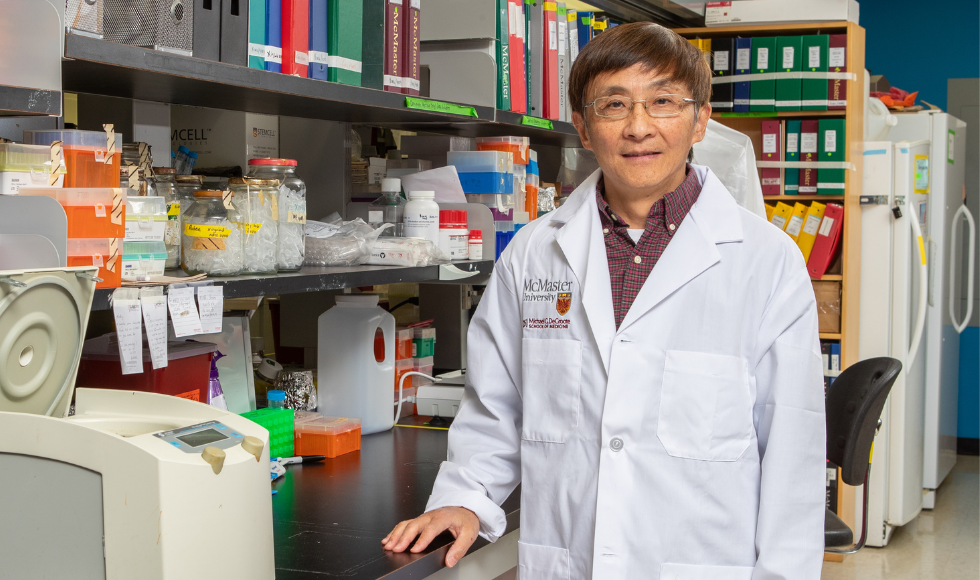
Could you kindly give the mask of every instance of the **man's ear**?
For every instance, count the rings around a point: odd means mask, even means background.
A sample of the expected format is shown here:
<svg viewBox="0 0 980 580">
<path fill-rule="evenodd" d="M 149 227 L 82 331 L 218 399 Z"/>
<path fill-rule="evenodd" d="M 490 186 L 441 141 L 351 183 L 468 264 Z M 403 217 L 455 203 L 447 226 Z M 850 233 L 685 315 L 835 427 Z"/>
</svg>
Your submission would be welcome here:
<svg viewBox="0 0 980 580">
<path fill-rule="evenodd" d="M 578 112 L 573 112 L 572 117 L 572 123 L 579 135 L 583 147 L 588 150 L 592 150 L 590 143 L 588 132 L 584 116 Z"/>
<path fill-rule="evenodd" d="M 711 115 L 712 109 L 710 104 L 708 103 L 698 109 L 698 115 L 692 142 L 692 146 L 696 143 L 701 142 L 705 135 L 707 125 Z"/>
</svg>

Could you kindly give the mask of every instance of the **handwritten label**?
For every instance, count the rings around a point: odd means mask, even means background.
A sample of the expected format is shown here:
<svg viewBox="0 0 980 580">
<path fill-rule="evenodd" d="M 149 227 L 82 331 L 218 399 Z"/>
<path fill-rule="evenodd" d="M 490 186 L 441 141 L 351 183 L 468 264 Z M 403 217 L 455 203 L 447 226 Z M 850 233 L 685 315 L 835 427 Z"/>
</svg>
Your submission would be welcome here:
<svg viewBox="0 0 980 580">
<path fill-rule="evenodd" d="M 829 67 L 839 69 L 845 67 L 845 48 L 841 47 L 829 48 Z"/>
<path fill-rule="evenodd" d="M 185 235 L 192 237 L 225 239 L 229 237 L 231 233 L 231 228 L 223 226 L 213 226 L 194 224 L 185 224 L 184 231 Z"/>
<path fill-rule="evenodd" d="M 169 309 L 175 334 L 178 338 L 202 333 L 202 325 L 194 299 L 195 289 L 191 287 L 170 289 L 167 296 Z"/>
<path fill-rule="evenodd" d="M 763 147 L 762 149 L 764 154 L 775 154 L 777 151 L 777 146 L 776 142 L 777 136 L 774 134 L 763 134 Z"/>
<path fill-rule="evenodd" d="M 301 212 L 289 211 L 287 217 L 287 223 L 293 223 L 306 224 L 306 216 L 305 212 Z"/>
<path fill-rule="evenodd" d="M 817 153 L 818 149 L 818 133 L 802 133 L 801 140 L 801 153 Z"/>
<path fill-rule="evenodd" d="M 729 64 L 729 51 L 714 51 L 714 71 L 727 71 Z"/>
<path fill-rule="evenodd" d="M 248 43 L 248 56 L 260 58 L 264 60 L 266 53 L 266 46 L 261 44 L 252 43 Z"/>
<path fill-rule="evenodd" d="M 473 107 L 413 97 L 406 97 L 405 104 L 407 108 L 432 112 L 454 114 L 478 118 L 477 110 Z"/>
<path fill-rule="evenodd" d="M 793 154 L 798 153 L 799 139 L 799 133 L 788 133 L 787 136 L 786 150 L 787 154 Z"/>
<path fill-rule="evenodd" d="M 167 345 L 167 306 L 166 299 L 162 294 L 162 288 L 141 288 L 140 298 L 145 329 L 151 357 L 151 362 L 154 369 L 162 368 L 168 366 Z"/>
<path fill-rule="evenodd" d="M 136 290 L 119 288 L 113 292 L 113 309 L 120 360 L 123 375 L 142 373 L 143 369 L 142 357 L 141 306 L 139 301 L 132 298 Z"/>
<path fill-rule="evenodd" d="M 282 60 L 282 49 L 279 47 L 269 46 L 265 46 L 265 61 L 277 64 L 281 64 Z"/>
<path fill-rule="evenodd" d="M 736 50 L 736 69 L 741 70 L 747 70 L 751 68 L 751 49 L 747 48 L 740 48 Z"/>
<path fill-rule="evenodd" d="M 334 55 L 329 55 L 327 58 L 327 65 L 331 68 L 338 68 L 361 74 L 362 70 L 362 62 L 355 60 Z"/>
<path fill-rule="evenodd" d="M 248 235 L 252 235 L 257 233 L 261 229 L 262 225 L 261 223 L 247 223 L 243 225 L 244 232 Z"/>
<path fill-rule="evenodd" d="M 308 53 L 309 63 L 314 64 L 321 64 L 329 66 L 328 58 L 329 56 L 327 52 L 318 51 L 310 50 Z"/>
<path fill-rule="evenodd" d="M 223 300 L 223 286 L 203 286 L 197 288 L 197 298 L 200 311 L 201 326 L 203 334 L 218 333 L 222 332 Z"/>
<path fill-rule="evenodd" d="M 808 67 L 815 70 L 821 66 L 820 61 L 820 46 L 809 46 L 808 49 Z"/>
<path fill-rule="evenodd" d="M 824 130 L 825 139 L 824 148 L 828 156 L 836 152 L 836 130 Z"/>
<path fill-rule="evenodd" d="M 531 126 L 544 129 L 553 130 L 553 122 L 549 119 L 544 119 L 536 117 L 524 115 L 522 117 L 521 124 L 524 125 Z"/>
<path fill-rule="evenodd" d="M 297 65 L 303 66 L 307 66 L 309 63 L 309 57 L 307 52 L 295 51 L 295 56 L 294 60 Z"/>
<path fill-rule="evenodd" d="M 795 54 L 795 47 L 789 46 L 783 47 L 782 60 L 782 68 L 788 70 L 786 71 L 791 71 L 794 66 Z"/>
<path fill-rule="evenodd" d="M 759 48 L 757 51 L 757 64 L 756 68 L 763 71 L 769 68 L 769 48 Z"/>
</svg>

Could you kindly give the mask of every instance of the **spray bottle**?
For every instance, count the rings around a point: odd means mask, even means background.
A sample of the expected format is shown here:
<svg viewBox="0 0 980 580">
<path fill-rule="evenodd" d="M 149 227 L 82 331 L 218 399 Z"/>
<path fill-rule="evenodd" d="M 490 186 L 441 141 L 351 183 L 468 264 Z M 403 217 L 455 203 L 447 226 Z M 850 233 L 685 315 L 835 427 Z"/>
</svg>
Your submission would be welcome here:
<svg viewBox="0 0 980 580">
<path fill-rule="evenodd" d="M 212 357 L 209 381 L 208 404 L 222 410 L 228 410 L 219 378 L 219 373 L 216 364 L 219 359 L 226 356 L 219 351 L 215 351 L 215 356 Z"/>
</svg>

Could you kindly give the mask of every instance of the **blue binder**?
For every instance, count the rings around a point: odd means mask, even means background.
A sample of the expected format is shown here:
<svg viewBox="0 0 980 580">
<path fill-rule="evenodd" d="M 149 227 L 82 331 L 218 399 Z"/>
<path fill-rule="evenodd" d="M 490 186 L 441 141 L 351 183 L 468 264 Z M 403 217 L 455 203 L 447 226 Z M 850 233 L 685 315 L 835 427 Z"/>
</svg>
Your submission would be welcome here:
<svg viewBox="0 0 980 580">
<path fill-rule="evenodd" d="M 279 63 L 266 59 L 266 71 L 281 72 L 282 27 L 281 16 L 281 0 L 268 0 L 267 4 L 266 21 L 266 33 L 267 46 L 271 48 L 278 48 Z"/>
<path fill-rule="evenodd" d="M 328 54 L 327 29 L 328 13 L 327 0 L 310 0 L 309 22 L 310 26 L 309 33 L 309 58 L 308 77 L 314 79 L 327 80 L 328 67 L 325 61 L 321 62 Z"/>
<path fill-rule="evenodd" d="M 751 74 L 751 38 L 735 38 L 735 64 L 733 68 L 735 76 L 742 75 Z M 733 112 L 749 112 L 750 96 L 750 82 L 735 82 L 734 87 L 733 100 L 734 104 Z M 739 55 L 743 56 L 740 63 Z M 745 66 L 739 69 L 740 64 Z"/>
<path fill-rule="evenodd" d="M 578 12 L 578 16 L 576 24 L 578 28 L 579 51 L 581 51 L 593 36 L 592 21 L 594 13 L 590 12 Z"/>
</svg>

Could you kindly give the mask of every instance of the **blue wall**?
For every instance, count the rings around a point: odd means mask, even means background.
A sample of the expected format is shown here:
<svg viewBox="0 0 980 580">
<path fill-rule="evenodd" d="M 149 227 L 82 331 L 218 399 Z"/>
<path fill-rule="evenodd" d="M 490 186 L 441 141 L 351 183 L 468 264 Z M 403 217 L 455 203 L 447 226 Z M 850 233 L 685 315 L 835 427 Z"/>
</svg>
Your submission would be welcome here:
<svg viewBox="0 0 980 580">
<path fill-rule="evenodd" d="M 980 327 L 972 326 L 966 328 L 960 337 L 959 391 L 958 402 L 957 435 L 960 438 L 980 439 Z"/>
<path fill-rule="evenodd" d="M 872 73 L 885 75 L 892 85 L 908 91 L 919 91 L 919 97 L 945 110 L 947 101 L 947 78 L 975 78 L 980 76 L 980 51 L 977 44 L 980 33 L 980 2 L 976 0 L 948 0 L 934 4 L 920 0 L 860 0 L 860 23 L 866 30 L 866 66 Z"/>
</svg>

